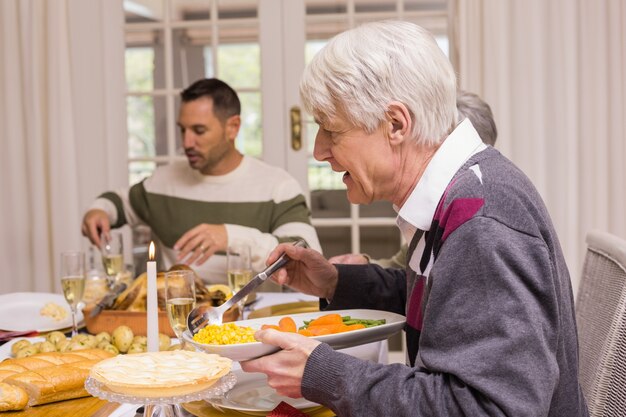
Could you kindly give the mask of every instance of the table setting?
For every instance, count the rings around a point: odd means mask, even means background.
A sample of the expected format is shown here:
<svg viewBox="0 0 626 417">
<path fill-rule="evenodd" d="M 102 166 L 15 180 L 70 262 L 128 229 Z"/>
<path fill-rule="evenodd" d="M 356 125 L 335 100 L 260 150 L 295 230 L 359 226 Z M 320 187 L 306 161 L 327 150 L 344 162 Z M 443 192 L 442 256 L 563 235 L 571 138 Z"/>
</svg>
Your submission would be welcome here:
<svg viewBox="0 0 626 417">
<path fill-rule="evenodd" d="M 61 281 L 64 295 L 49 293 L 17 293 L 0 295 L 0 395 L 9 390 L 17 390 L 23 400 L 0 411 L 13 410 L 10 415 L 30 417 L 52 415 L 146 417 L 169 416 L 293 416 L 330 417 L 335 414 L 325 407 L 302 398 L 294 399 L 279 395 L 267 383 L 267 375 L 242 372 L 238 362 L 274 353 L 279 348 L 254 341 L 253 332 L 267 326 L 283 331 L 297 332 L 316 339 L 353 356 L 381 363 L 387 363 L 387 338 L 401 330 L 404 324 L 404 317 L 393 313 L 371 310 L 344 310 L 333 312 L 320 312 L 318 298 L 295 292 L 257 292 L 253 290 L 289 260 L 283 258 L 258 275 L 245 271 L 246 265 L 238 258 L 231 285 L 204 285 L 190 268 L 183 265 L 158 273 L 152 246 L 146 274 L 122 283 L 113 277 L 109 280 L 108 291 L 94 304 L 80 308 L 84 289 L 84 255 L 77 253 L 62 253 Z M 246 331 L 249 339 L 213 340 L 205 336 L 213 326 L 225 335 L 233 329 Z M 200 305 L 213 305 L 212 309 L 220 314 L 217 321 L 206 320 L 190 325 L 192 317 L 206 317 Z M 194 369 L 201 369 L 200 363 L 211 371 L 218 363 L 221 367 L 210 381 L 205 381 L 209 371 L 202 375 L 194 374 Z M 93 328 L 93 317 L 100 317 L 102 327 Z M 199 360 L 198 365 L 183 372 L 186 364 Z M 133 313 L 142 319 L 139 323 L 123 313 Z M 114 308 L 121 305 L 131 309 L 117 312 Z M 241 276 L 246 276 L 247 283 L 242 283 Z M 237 248 L 237 255 L 246 252 Z"/>
</svg>

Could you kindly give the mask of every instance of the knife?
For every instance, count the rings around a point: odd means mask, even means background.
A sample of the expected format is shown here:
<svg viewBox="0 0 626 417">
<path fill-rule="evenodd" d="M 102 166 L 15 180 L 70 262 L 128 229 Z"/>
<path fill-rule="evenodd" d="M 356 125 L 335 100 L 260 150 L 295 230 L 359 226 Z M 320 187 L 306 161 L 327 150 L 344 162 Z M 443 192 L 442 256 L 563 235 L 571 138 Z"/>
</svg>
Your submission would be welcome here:
<svg viewBox="0 0 626 417">
<path fill-rule="evenodd" d="M 122 293 L 127 287 L 126 283 L 120 282 L 115 284 L 108 294 L 103 297 L 96 305 L 90 313 L 88 317 L 92 318 L 96 317 L 103 309 L 110 308 L 113 304 L 118 295 Z"/>
</svg>

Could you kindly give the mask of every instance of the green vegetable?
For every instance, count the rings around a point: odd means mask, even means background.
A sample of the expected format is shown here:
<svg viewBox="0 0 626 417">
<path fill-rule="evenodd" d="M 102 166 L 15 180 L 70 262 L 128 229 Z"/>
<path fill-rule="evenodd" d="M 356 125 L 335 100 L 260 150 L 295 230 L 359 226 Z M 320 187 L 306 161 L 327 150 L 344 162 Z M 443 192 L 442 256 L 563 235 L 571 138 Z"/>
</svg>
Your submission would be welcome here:
<svg viewBox="0 0 626 417">
<path fill-rule="evenodd" d="M 362 324 L 367 328 L 376 326 L 381 325 L 386 323 L 386 319 L 365 319 L 353 318 L 350 316 L 342 316 L 342 320 L 345 325 Z M 299 328 L 303 329 L 307 328 L 312 320 L 308 320 L 303 322 L 305 325 Z"/>
</svg>

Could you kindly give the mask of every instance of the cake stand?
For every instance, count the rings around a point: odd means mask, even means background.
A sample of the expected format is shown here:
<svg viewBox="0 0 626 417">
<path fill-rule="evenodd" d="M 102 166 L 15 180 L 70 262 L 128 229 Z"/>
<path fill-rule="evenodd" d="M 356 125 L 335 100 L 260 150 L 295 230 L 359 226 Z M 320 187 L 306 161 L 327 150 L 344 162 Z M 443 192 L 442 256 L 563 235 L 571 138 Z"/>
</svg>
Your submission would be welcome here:
<svg viewBox="0 0 626 417">
<path fill-rule="evenodd" d="M 85 389 L 92 395 L 105 400 L 112 402 L 144 405 L 144 417 L 183 417 L 179 404 L 206 399 L 221 397 L 235 385 L 237 380 L 235 376 L 231 371 L 210 387 L 190 394 L 173 396 L 149 397 L 142 397 L 113 392 L 104 384 L 89 376 L 85 382 Z"/>
</svg>

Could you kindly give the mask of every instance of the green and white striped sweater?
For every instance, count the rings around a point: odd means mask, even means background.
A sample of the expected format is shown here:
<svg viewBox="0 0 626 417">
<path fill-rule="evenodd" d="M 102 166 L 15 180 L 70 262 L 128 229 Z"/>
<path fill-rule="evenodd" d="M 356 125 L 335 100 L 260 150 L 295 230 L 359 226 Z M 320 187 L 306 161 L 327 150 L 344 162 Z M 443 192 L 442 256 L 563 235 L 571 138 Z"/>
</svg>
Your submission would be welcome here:
<svg viewBox="0 0 626 417">
<path fill-rule="evenodd" d="M 244 157 L 240 165 L 232 172 L 219 176 L 206 176 L 193 169 L 184 161 L 157 168 L 152 175 L 134 186 L 115 192 L 108 192 L 101 195 L 90 208 L 98 208 L 107 212 L 112 227 L 144 224 L 150 227 L 158 243 L 159 258 L 164 263 L 158 267 L 164 270 L 175 264 L 177 251 L 172 249 L 176 241 L 188 230 L 201 223 L 216 224 L 225 224 L 229 242 L 236 240 L 246 240 L 251 248 L 254 270 L 263 270 L 268 253 L 280 242 L 304 238 L 311 247 L 321 252 L 321 248 L 315 231 L 310 222 L 310 213 L 299 184 L 286 171 L 251 157 Z M 224 253 L 217 253 L 201 266 L 193 265 L 194 270 L 208 283 L 226 283 L 226 257 Z"/>
</svg>

